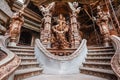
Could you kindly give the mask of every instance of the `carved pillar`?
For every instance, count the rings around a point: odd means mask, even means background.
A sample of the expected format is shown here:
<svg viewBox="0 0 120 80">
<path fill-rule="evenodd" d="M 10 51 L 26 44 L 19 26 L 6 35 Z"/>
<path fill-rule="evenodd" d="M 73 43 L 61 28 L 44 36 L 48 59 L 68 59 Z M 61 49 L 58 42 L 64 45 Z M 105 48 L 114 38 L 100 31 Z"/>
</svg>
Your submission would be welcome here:
<svg viewBox="0 0 120 80">
<path fill-rule="evenodd" d="M 18 37 L 20 33 L 21 28 L 24 22 L 24 17 L 23 17 L 21 12 L 16 12 L 18 13 L 14 13 L 12 19 L 12 21 L 9 27 L 10 27 L 9 35 L 10 34 L 11 35 L 10 40 L 9 46 L 16 46 L 18 38 Z"/>
<path fill-rule="evenodd" d="M 44 47 L 49 48 L 51 48 L 51 44 L 50 40 L 51 36 L 51 18 L 52 16 L 51 11 L 50 11 L 55 4 L 55 2 L 53 2 L 47 6 L 43 7 L 45 6 L 40 6 L 39 9 L 40 7 L 40 12 L 41 10 L 44 17 L 44 28 L 41 33 L 41 41 L 44 46 Z"/>
<path fill-rule="evenodd" d="M 71 38 L 71 47 L 73 48 L 77 48 L 79 46 L 81 38 L 78 31 L 78 25 L 77 21 L 76 17 L 77 19 L 76 13 L 72 13 L 70 17 L 71 25 L 71 35 L 72 33 Z"/>
<path fill-rule="evenodd" d="M 48 13 L 46 15 L 45 13 L 44 20 L 44 28 L 42 36 L 43 36 L 42 39 L 42 43 L 46 48 L 50 48 L 51 46 L 50 37 L 51 39 L 51 15 L 52 14 Z"/>
<path fill-rule="evenodd" d="M 80 7 L 76 8 L 77 6 L 77 4 L 75 3 L 73 4 L 69 2 L 70 3 L 68 3 L 71 9 L 72 9 L 72 13 L 70 15 L 71 29 L 71 48 L 77 48 L 80 44 L 81 36 L 79 34 L 78 28 L 77 15 L 80 11 Z"/>
</svg>

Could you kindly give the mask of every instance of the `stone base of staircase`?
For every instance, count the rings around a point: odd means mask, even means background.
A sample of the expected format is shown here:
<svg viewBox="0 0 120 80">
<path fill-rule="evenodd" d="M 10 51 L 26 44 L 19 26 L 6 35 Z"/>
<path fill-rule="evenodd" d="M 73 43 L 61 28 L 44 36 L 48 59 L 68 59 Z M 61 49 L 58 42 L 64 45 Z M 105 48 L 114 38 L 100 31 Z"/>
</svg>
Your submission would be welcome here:
<svg viewBox="0 0 120 80">
<path fill-rule="evenodd" d="M 29 78 L 23 79 L 26 80 L 109 80 L 107 79 L 101 78 L 93 76 L 81 74 L 77 74 L 65 75 L 47 75 L 43 74 L 41 75 Z"/>
</svg>

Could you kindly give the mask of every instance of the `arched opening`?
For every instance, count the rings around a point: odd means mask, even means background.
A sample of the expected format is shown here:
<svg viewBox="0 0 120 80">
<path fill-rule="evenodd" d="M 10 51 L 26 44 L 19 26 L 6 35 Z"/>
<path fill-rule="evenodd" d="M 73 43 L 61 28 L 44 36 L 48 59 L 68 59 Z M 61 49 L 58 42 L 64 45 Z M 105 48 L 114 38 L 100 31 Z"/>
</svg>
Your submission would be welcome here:
<svg viewBox="0 0 120 80">
<path fill-rule="evenodd" d="M 31 44 L 32 36 L 30 32 L 25 30 L 21 32 L 19 44 L 22 45 L 26 45 L 30 46 Z"/>
</svg>

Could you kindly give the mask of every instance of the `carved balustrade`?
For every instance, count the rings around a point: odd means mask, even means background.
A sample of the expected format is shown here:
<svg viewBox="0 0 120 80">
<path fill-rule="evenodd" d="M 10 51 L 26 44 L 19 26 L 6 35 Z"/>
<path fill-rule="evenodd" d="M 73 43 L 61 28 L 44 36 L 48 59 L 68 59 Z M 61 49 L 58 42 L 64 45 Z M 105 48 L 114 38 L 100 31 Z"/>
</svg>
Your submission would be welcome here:
<svg viewBox="0 0 120 80">
<path fill-rule="evenodd" d="M 111 66 L 113 70 L 120 80 L 120 37 L 113 35 L 109 37 L 111 38 L 111 39 L 115 49 L 115 53 L 111 60 Z"/>
<path fill-rule="evenodd" d="M 8 35 L 6 36 L 0 36 L 0 50 L 6 54 L 7 56 L 3 59 L 0 61 L 0 80 L 8 80 L 9 76 L 15 71 L 20 64 L 21 61 L 19 57 L 6 48 L 6 43 L 7 45 L 8 38 L 10 38 L 10 36 Z"/>
<path fill-rule="evenodd" d="M 47 57 L 58 60 L 65 60 L 72 59 L 76 57 L 81 53 L 85 51 L 83 50 L 86 49 L 86 41 L 87 40 L 83 39 L 80 45 L 77 49 L 72 49 L 71 51 L 72 53 L 72 50 L 75 50 L 71 55 L 67 56 L 57 56 L 53 54 L 52 55 L 49 51 L 50 49 L 47 50 L 42 44 L 39 39 L 36 39 L 36 48 L 37 48 L 43 53 L 41 54 L 45 54 Z M 36 51 L 35 50 L 35 52 L 36 52 Z M 38 52 L 37 51 L 37 53 L 38 53 Z"/>
<path fill-rule="evenodd" d="M 54 49 L 55 50 L 51 49 L 46 49 L 42 44 L 38 38 L 36 41 L 35 50 L 35 54 L 38 61 L 43 67 L 44 68 L 43 73 L 59 74 L 66 74 L 79 73 L 79 67 L 82 66 L 82 63 L 85 59 L 85 55 L 86 57 L 87 51 L 86 40 L 83 39 L 81 43 L 77 49 L 67 49 L 63 50 L 65 49 L 60 50 Z M 68 52 L 72 54 L 66 55 L 66 52 L 67 54 Z M 60 53 L 62 52 L 63 53 L 64 51 L 64 54 L 61 55 Z"/>
<path fill-rule="evenodd" d="M 52 49 L 47 49 L 50 53 L 55 55 L 62 56 L 68 56 L 72 54 L 76 49 L 69 49 L 71 48 L 67 49 L 54 49 L 50 48 Z"/>
</svg>

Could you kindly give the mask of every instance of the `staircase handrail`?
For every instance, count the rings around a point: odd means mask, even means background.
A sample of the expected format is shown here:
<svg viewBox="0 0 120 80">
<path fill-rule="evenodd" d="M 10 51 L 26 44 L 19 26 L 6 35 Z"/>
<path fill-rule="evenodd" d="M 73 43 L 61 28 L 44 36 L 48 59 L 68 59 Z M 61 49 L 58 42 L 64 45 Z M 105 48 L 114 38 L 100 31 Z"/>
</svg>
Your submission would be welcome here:
<svg viewBox="0 0 120 80">
<path fill-rule="evenodd" d="M 0 61 L 0 80 L 7 80 L 10 75 L 15 71 L 20 64 L 21 62 L 20 58 L 15 54 L 8 49 L 7 48 L 7 41 L 10 37 L 10 35 L 5 35 L 7 36 L 0 35 L 0 50 L 6 54 L 7 56 L 3 59 Z"/>
<path fill-rule="evenodd" d="M 116 75 L 120 78 L 120 37 L 113 35 L 109 37 L 111 38 L 114 48 L 115 48 L 115 53 L 112 58 L 111 61 L 111 66 Z"/>
<path fill-rule="evenodd" d="M 71 55 L 67 56 L 57 56 L 53 54 L 50 53 L 42 44 L 39 39 L 36 39 L 36 45 L 39 49 L 41 51 L 48 57 L 53 59 L 60 60 L 70 60 L 76 57 L 83 51 L 84 51 L 85 46 L 86 48 L 86 42 L 88 42 L 84 39 L 82 40 L 80 45 L 77 49 L 77 50 L 74 51 Z"/>
</svg>

